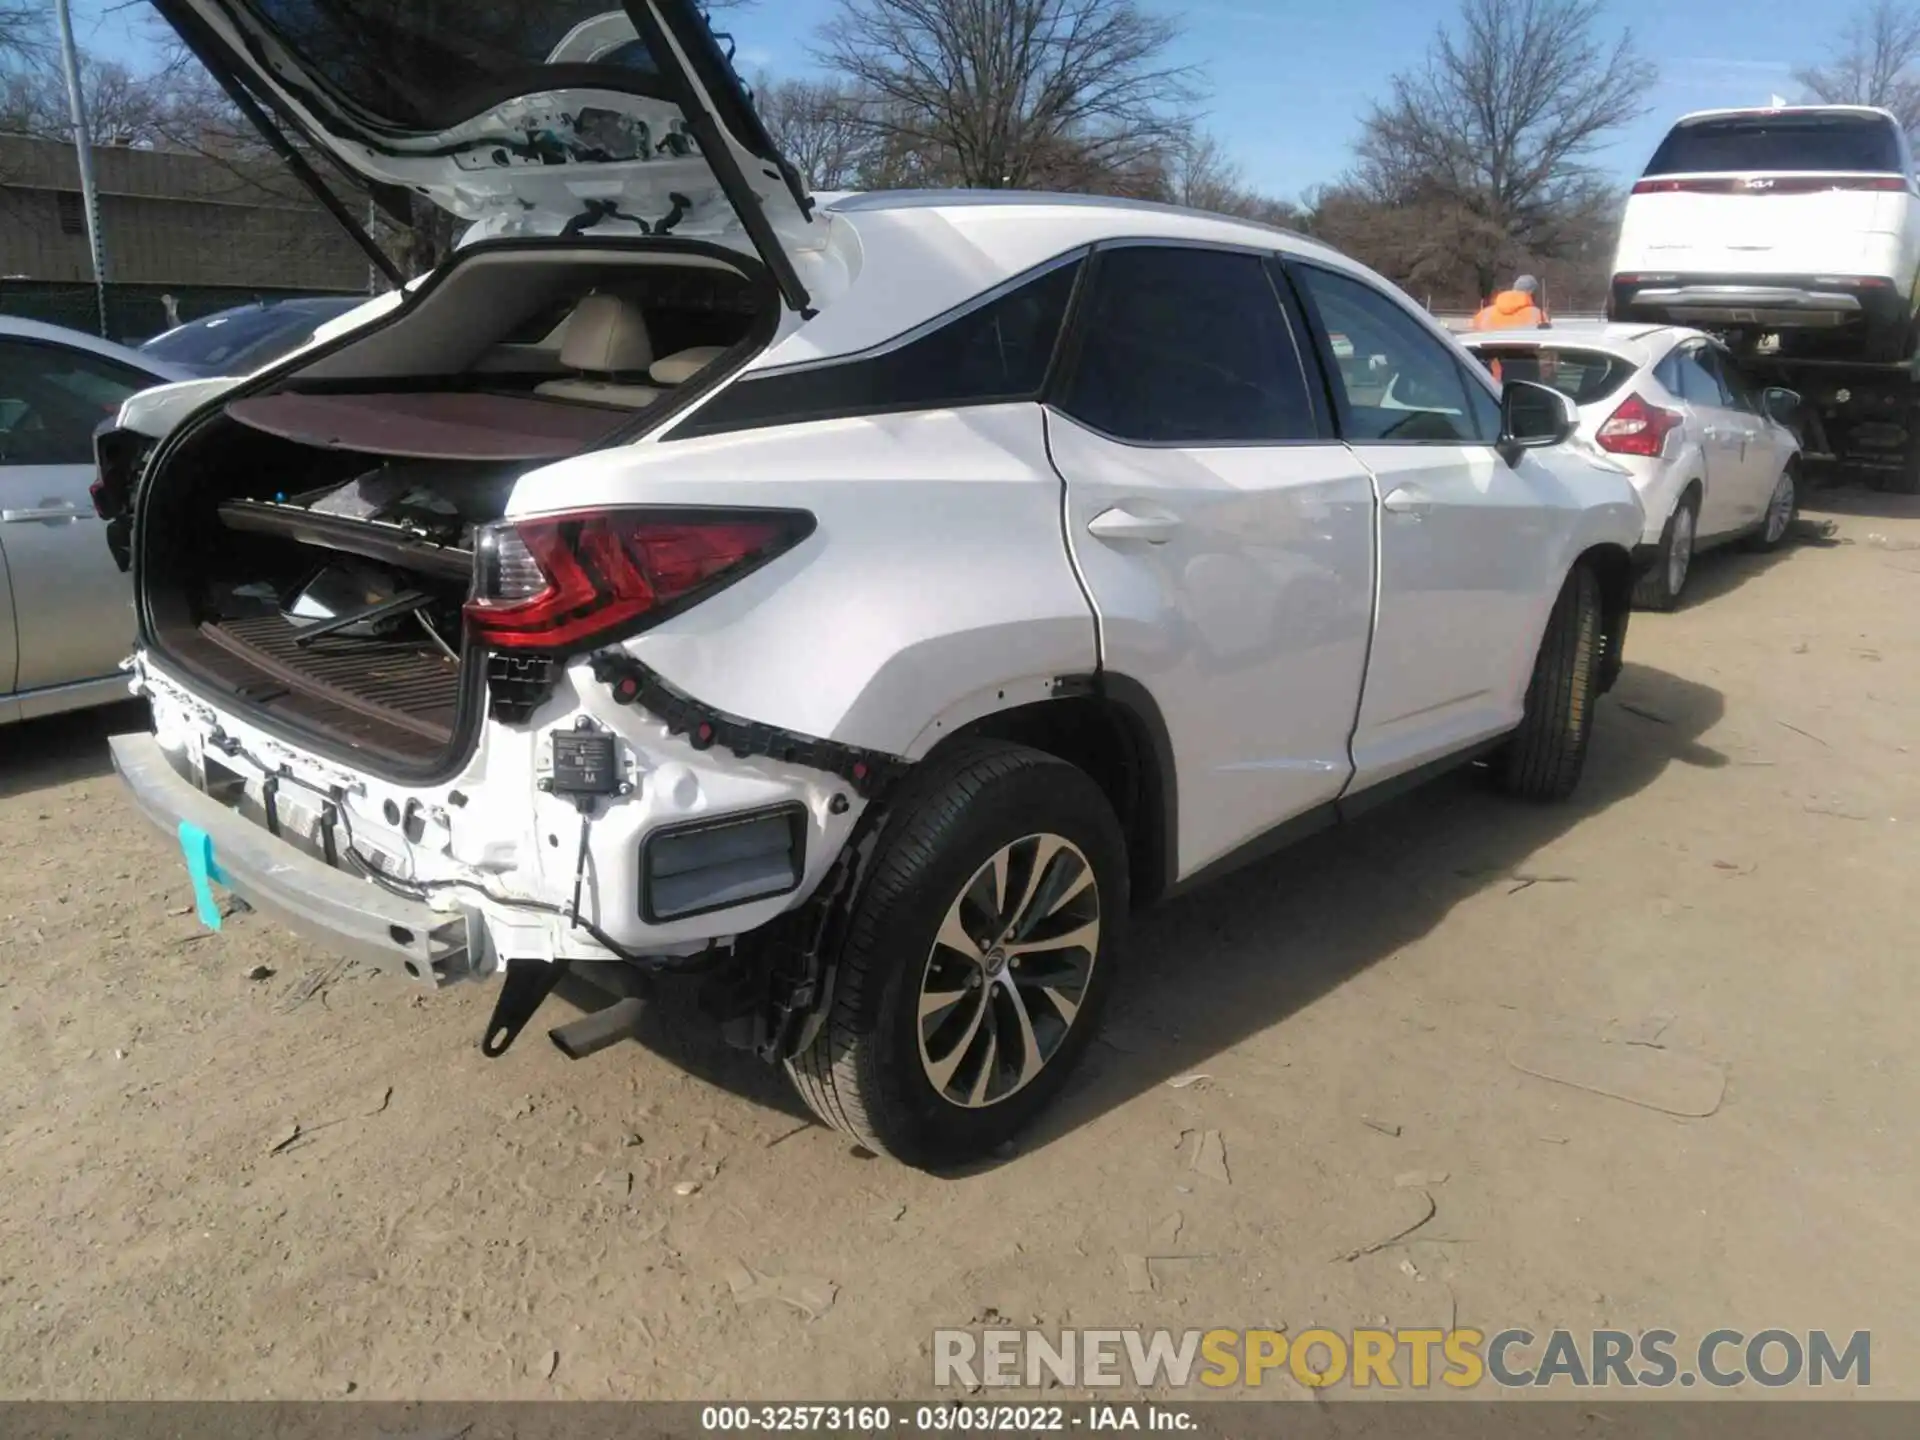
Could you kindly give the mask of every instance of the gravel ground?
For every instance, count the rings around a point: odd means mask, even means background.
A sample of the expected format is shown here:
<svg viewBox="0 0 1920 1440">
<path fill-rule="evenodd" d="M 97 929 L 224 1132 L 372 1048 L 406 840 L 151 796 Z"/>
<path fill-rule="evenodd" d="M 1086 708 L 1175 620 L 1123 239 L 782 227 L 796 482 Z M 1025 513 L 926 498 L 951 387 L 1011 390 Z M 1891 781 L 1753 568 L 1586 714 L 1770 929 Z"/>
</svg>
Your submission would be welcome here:
<svg viewBox="0 0 1920 1440">
<path fill-rule="evenodd" d="M 476 1052 L 492 992 L 475 986 L 426 1000 L 240 915 L 217 938 L 198 929 L 178 854 L 136 816 L 109 771 L 103 737 L 142 722 L 128 709 L 0 731 L 0 1396 L 24 1397 L 900 1397 L 931 1391 L 930 1331 L 954 1324 L 1249 1326 L 1472 1324 L 1483 1328 L 1872 1329 L 1874 1392 L 1916 1396 L 1920 1258 L 1912 1120 L 1920 1007 L 1901 902 L 1919 859 L 1920 504 L 1842 493 L 1777 557 L 1704 557 L 1682 613 L 1634 618 L 1623 683 L 1603 704 L 1586 785 L 1570 807 L 1530 810 L 1452 778 L 1144 919 L 1107 1036 L 1060 1106 L 1010 1157 L 963 1177 L 933 1178 L 865 1157 L 806 1119 L 778 1075 L 722 1048 L 678 1005 L 652 1010 L 641 1041 L 571 1064 L 535 1035 L 498 1063 Z M 1528 1073 L 1601 1067 L 1624 1100 Z M 1418 1219 L 1430 1194 L 1437 1210 L 1406 1242 L 1342 1260 Z"/>
</svg>

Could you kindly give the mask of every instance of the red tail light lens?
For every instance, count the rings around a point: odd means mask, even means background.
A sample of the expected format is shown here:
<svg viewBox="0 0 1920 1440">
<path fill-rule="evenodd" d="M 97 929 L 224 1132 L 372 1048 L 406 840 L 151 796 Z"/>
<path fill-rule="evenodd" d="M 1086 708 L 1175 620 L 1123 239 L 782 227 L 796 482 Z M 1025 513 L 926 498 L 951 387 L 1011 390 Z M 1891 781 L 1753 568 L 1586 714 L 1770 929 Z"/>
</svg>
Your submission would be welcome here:
<svg viewBox="0 0 1920 1440">
<path fill-rule="evenodd" d="M 1611 453 L 1656 458 L 1662 453 L 1666 436 L 1683 422 L 1682 414 L 1651 404 L 1636 394 L 1628 397 L 1599 428 L 1596 438 L 1601 448 Z"/>
<path fill-rule="evenodd" d="M 569 652 L 658 623 L 739 579 L 804 539 L 815 528 L 813 516 L 797 511 L 674 511 L 635 509 L 572 513 L 484 526 L 475 539 L 475 588 L 464 612 L 471 635 L 481 644 L 504 650 Z"/>
</svg>

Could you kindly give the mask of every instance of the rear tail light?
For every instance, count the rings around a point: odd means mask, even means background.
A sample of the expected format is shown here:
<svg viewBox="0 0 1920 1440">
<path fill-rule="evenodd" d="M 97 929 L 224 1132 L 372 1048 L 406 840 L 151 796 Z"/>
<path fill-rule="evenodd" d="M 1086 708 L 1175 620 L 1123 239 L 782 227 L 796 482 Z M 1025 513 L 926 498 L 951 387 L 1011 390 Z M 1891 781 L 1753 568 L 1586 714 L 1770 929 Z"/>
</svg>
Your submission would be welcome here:
<svg viewBox="0 0 1920 1440">
<path fill-rule="evenodd" d="M 475 538 L 475 586 L 464 612 L 473 639 L 496 650 L 568 652 L 643 629 L 699 602 L 799 543 L 815 528 L 813 516 L 799 511 L 756 511 L 617 509 L 548 516 L 484 526 Z"/>
<path fill-rule="evenodd" d="M 125 512 L 129 505 L 138 479 L 140 466 L 155 443 L 152 439 L 136 431 L 115 428 L 111 420 L 98 426 L 94 436 L 95 477 L 89 486 L 89 492 L 97 517 L 110 520 Z"/>
<path fill-rule="evenodd" d="M 1683 422 L 1683 416 L 1677 412 L 1653 405 L 1635 393 L 1629 396 L 1598 429 L 1596 439 L 1601 448 L 1613 454 L 1656 457 L 1662 453 L 1667 435 Z"/>
</svg>

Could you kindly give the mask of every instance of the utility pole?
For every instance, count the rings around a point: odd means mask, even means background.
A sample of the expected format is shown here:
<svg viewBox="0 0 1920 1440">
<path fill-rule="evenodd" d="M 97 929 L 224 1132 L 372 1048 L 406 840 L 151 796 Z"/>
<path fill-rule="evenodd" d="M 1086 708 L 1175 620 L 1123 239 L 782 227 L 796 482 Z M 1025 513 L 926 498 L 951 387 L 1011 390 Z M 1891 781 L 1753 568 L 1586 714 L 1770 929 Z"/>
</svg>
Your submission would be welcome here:
<svg viewBox="0 0 1920 1440">
<path fill-rule="evenodd" d="M 108 339 L 105 251 L 101 232 L 98 196 L 93 169 L 91 144 L 80 70 L 72 27 L 69 0 L 54 0 L 60 35 L 63 65 L 68 93 L 72 133 L 82 193 L 84 213 L 96 290 L 99 334 Z"/>
</svg>

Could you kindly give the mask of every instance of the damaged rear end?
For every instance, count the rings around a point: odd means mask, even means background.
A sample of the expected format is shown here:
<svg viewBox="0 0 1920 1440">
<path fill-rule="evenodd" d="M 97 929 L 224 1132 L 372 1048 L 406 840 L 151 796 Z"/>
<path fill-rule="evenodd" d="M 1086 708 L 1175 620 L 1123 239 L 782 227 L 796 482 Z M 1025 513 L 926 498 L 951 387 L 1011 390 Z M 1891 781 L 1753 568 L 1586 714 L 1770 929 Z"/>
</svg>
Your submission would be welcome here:
<svg viewBox="0 0 1920 1440">
<path fill-rule="evenodd" d="M 141 638 L 134 687 L 150 700 L 154 732 L 113 741 L 115 762 L 142 808 L 179 840 L 203 920 L 220 926 L 217 886 L 335 949 L 432 988 L 475 976 L 506 975 L 485 1046 L 498 1054 L 571 966 L 592 967 L 619 994 L 663 971 L 712 967 L 740 935 L 761 931 L 820 888 L 889 759 L 704 709 L 625 655 L 620 644 L 771 566 L 793 563 L 815 529 L 814 515 L 783 505 L 651 501 L 645 491 L 569 506 L 567 468 L 641 442 L 724 384 L 816 303 L 800 272 L 828 264 L 805 194 L 778 161 L 709 33 L 689 5 L 639 0 L 623 9 L 527 7 L 476 51 L 438 29 L 438 6 L 382 7 L 382 63 L 415 74 L 417 87 L 348 64 L 362 6 L 331 7 L 312 35 L 252 0 L 168 0 L 161 8 L 268 128 L 293 129 L 377 186 L 405 185 L 474 222 L 473 243 L 385 314 L 250 380 L 192 414 L 153 448 L 102 436 L 102 505 L 138 484 L 131 530 L 115 535 L 133 565 Z M 435 113 L 436 94 L 497 96 L 481 114 Z M 749 1040 L 771 1051 L 786 1021 L 761 1002 Z"/>
</svg>

